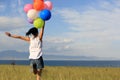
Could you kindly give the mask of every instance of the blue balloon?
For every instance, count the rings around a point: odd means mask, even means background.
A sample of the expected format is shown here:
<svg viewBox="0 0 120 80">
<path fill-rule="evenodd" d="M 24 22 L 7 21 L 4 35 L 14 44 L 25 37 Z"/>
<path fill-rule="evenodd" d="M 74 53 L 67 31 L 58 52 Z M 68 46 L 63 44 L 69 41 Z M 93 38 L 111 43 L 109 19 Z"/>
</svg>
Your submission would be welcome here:
<svg viewBox="0 0 120 80">
<path fill-rule="evenodd" d="M 39 17 L 45 21 L 49 20 L 51 18 L 51 14 L 50 10 L 45 9 L 43 10 L 40 12 L 39 11 L 38 17 Z"/>
</svg>

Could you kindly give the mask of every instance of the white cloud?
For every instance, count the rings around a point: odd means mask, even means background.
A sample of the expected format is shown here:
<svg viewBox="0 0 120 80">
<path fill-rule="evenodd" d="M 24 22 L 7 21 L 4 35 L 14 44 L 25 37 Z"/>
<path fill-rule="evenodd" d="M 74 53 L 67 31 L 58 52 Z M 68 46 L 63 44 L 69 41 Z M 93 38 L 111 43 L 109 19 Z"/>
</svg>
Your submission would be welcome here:
<svg viewBox="0 0 120 80">
<path fill-rule="evenodd" d="M 118 26 L 120 25 L 119 21 L 120 19 L 117 17 L 120 17 L 119 12 L 120 14 L 120 9 L 118 8 L 110 12 L 108 11 L 100 10 L 92 9 L 91 11 L 91 9 L 81 13 L 75 10 L 69 9 L 64 9 L 60 11 L 57 12 L 63 17 L 64 21 L 68 23 L 74 25 L 70 27 L 72 29 L 82 31 L 92 30 L 103 29 L 110 27 L 110 28 L 113 27 L 114 27 L 114 25 Z"/>
<path fill-rule="evenodd" d="M 4 17 L 0 17 L 0 23 L 2 27 L 0 27 L 0 31 L 6 30 L 10 30 L 18 28 L 18 29 L 21 28 L 25 27 L 26 25 L 26 23 L 24 19 L 19 17 L 6 17 L 2 16 Z"/>
<path fill-rule="evenodd" d="M 60 38 L 56 37 L 46 37 L 45 41 L 55 43 L 60 43 L 58 44 L 63 43 L 69 43 L 73 41 L 72 39 L 64 38 L 58 37 Z"/>
<path fill-rule="evenodd" d="M 0 18 L 0 25 L 3 27 L 0 27 L 0 31 L 7 30 L 12 30 L 18 28 L 18 29 L 22 27 L 27 26 L 26 16 L 24 12 L 23 11 L 23 6 L 21 10 L 22 3 L 21 6 L 18 2 L 18 0 L 13 0 L 15 1 L 11 0 L 9 2 L 6 0 L 3 1 L 0 1 L 0 13 L 1 11 Z"/>
<path fill-rule="evenodd" d="M 65 54 L 67 50 L 67 54 L 69 52 L 71 48 L 70 43 L 74 42 L 72 41 L 74 40 L 66 38 L 62 38 L 58 37 L 60 38 L 56 37 L 46 37 L 44 41 L 44 47 L 43 45 L 44 50 L 48 51 L 47 50 L 49 51 L 45 53 L 51 54 L 50 53 L 54 54 L 58 53 L 56 54 L 62 53 L 60 54 Z M 48 46 L 48 44 L 49 44 L 49 45 Z"/>
<path fill-rule="evenodd" d="M 74 43 L 69 45 L 73 46 L 72 47 L 72 50 L 76 50 L 77 55 L 78 54 L 81 54 L 80 52 L 82 51 L 83 52 L 82 54 L 85 55 L 91 55 L 105 57 L 103 56 L 110 57 L 119 57 L 120 56 L 119 53 L 120 51 L 118 47 L 120 47 L 119 45 L 120 42 L 118 42 L 118 44 L 114 44 L 115 42 L 120 40 L 120 35 L 119 37 L 120 31 L 120 21 L 120 8 L 118 6 L 114 6 L 117 4 L 113 4 L 109 2 L 105 1 L 100 1 L 105 4 L 102 4 L 100 3 L 97 8 L 95 7 L 90 8 L 82 12 L 79 11 L 74 9 L 68 8 L 63 9 L 59 11 L 60 10 L 57 10 L 57 14 L 61 15 L 61 16 L 65 22 L 71 25 L 71 26 L 68 27 L 73 31 L 67 33 L 67 36 L 72 39 L 72 38 L 75 39 Z M 89 7 L 91 7 L 90 5 Z"/>
</svg>

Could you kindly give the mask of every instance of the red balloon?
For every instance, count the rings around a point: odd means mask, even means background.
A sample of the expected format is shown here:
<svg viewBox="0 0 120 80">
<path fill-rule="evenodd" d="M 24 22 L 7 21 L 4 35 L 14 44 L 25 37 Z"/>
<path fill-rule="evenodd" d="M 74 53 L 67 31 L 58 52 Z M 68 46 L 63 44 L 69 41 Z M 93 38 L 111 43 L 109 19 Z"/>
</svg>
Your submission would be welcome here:
<svg viewBox="0 0 120 80">
<path fill-rule="evenodd" d="M 44 3 L 44 0 L 33 0 L 34 2 L 43 1 Z"/>
<path fill-rule="evenodd" d="M 44 2 L 42 1 L 37 1 L 39 2 L 34 2 L 33 6 L 35 10 L 39 11 L 44 9 Z"/>
</svg>

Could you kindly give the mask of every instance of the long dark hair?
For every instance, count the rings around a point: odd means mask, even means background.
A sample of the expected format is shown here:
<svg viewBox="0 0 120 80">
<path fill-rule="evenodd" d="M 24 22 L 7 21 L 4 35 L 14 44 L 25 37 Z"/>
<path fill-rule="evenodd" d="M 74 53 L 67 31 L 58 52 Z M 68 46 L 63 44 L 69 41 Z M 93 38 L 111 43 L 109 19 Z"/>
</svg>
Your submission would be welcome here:
<svg viewBox="0 0 120 80">
<path fill-rule="evenodd" d="M 30 29 L 29 29 L 27 33 L 26 32 L 26 36 L 28 36 L 32 34 L 35 38 L 36 37 L 38 36 L 38 29 L 34 27 Z"/>
</svg>

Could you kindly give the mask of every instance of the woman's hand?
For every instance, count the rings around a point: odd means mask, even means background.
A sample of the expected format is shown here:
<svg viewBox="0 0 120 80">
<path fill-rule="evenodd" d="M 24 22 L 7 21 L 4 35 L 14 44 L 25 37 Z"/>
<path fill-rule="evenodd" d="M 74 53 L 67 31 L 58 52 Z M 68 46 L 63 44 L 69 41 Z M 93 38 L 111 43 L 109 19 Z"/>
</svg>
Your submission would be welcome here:
<svg viewBox="0 0 120 80">
<path fill-rule="evenodd" d="M 11 35 L 11 33 L 7 32 L 5 32 L 6 35 L 10 37 Z"/>
</svg>

